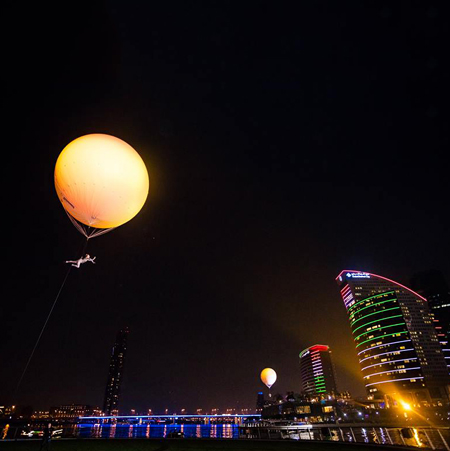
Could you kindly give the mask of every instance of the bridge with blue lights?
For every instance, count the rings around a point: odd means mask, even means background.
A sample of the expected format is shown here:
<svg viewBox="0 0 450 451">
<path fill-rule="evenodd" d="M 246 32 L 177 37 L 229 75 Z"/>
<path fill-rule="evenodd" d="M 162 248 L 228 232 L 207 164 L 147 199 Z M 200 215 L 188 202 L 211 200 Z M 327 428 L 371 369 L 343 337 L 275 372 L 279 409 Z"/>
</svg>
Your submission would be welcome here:
<svg viewBox="0 0 450 451">
<path fill-rule="evenodd" d="M 195 422 L 195 421 L 204 423 L 217 422 L 228 422 L 241 423 L 245 420 L 250 420 L 257 421 L 261 419 L 261 414 L 175 414 L 169 415 L 168 414 L 160 415 L 155 414 L 149 415 L 128 415 L 106 416 L 82 416 L 78 418 L 80 422 L 84 423 L 89 422 L 114 422 L 134 424 L 138 423 L 139 424 L 155 422 L 168 423 L 185 422 Z"/>
</svg>

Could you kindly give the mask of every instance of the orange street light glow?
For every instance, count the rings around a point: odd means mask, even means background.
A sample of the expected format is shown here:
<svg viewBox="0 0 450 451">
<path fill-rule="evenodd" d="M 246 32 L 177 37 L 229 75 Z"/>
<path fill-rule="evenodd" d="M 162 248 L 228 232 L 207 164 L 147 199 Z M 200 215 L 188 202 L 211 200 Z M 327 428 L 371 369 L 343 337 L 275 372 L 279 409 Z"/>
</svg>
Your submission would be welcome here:
<svg viewBox="0 0 450 451">
<path fill-rule="evenodd" d="M 410 404 L 409 404 L 404 401 L 400 401 L 400 403 L 403 409 L 410 412 L 411 408 Z"/>
</svg>

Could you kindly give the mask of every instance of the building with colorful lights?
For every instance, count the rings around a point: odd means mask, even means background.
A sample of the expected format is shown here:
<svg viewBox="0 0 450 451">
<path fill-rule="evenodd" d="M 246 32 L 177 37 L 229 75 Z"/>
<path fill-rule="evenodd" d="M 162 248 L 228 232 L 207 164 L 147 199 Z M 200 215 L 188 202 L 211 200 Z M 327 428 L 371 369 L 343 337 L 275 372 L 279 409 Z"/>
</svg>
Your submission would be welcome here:
<svg viewBox="0 0 450 451">
<path fill-rule="evenodd" d="M 348 316 L 364 381 L 368 394 L 375 399 L 384 400 L 387 407 L 403 402 L 426 406 L 436 405 L 448 402 L 449 386 L 449 377 L 443 353 L 436 332 L 426 299 L 422 296 L 401 284 L 382 276 L 356 270 L 345 270 L 338 275 L 337 280 Z"/>
<path fill-rule="evenodd" d="M 302 392 L 307 395 L 312 396 L 318 395 L 335 394 L 337 391 L 335 373 L 331 357 L 331 353 L 329 346 L 317 344 L 304 350 L 300 354 L 300 368 Z"/>
</svg>

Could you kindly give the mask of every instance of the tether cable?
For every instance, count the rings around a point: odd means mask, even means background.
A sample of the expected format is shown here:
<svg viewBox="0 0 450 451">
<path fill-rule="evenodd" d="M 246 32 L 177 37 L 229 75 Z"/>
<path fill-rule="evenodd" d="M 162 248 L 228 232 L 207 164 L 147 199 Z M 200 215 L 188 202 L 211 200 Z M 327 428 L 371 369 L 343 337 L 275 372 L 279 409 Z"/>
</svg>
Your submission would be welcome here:
<svg viewBox="0 0 450 451">
<path fill-rule="evenodd" d="M 43 334 L 49 320 L 59 298 L 71 271 L 72 266 L 70 266 L 66 274 L 57 294 L 50 310 L 44 324 L 36 341 L 34 346 L 19 380 L 16 386 L 13 397 L 14 399 L 25 375 Z M 89 238 L 87 238 L 83 246 L 82 257 L 86 250 Z"/>
</svg>

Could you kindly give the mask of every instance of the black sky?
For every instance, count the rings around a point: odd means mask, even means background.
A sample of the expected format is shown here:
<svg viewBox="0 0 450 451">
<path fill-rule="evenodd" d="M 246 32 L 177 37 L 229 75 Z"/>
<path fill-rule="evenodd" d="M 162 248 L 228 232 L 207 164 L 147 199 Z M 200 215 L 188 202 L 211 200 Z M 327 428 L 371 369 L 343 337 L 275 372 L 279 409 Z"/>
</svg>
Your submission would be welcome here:
<svg viewBox="0 0 450 451">
<path fill-rule="evenodd" d="M 340 389 L 364 394 L 346 315 L 334 279 L 341 269 L 362 269 L 408 284 L 414 272 L 437 268 L 450 280 L 448 151 L 449 147 L 448 46 L 449 18 L 445 3 L 365 1 L 255 2 L 206 1 L 128 2 L 74 2 L 71 10 L 36 3 L 9 7 L 4 31 L 4 106 L 8 117 L 3 122 L 4 241 L 7 247 L 0 316 L 0 402 L 31 403 L 35 408 L 66 403 L 102 404 L 110 351 L 117 330 L 128 324 L 130 334 L 121 408 L 148 409 L 253 407 L 261 385 L 258 372 L 269 365 L 279 373 L 274 392 L 299 391 L 298 352 L 318 342 L 332 346 Z M 98 263 L 71 272 L 17 396 L 11 395 L 66 273 L 65 260 L 79 257 L 84 240 L 69 222 L 54 192 L 53 171 L 57 156 L 70 141 L 86 133 L 108 133 L 127 141 L 142 155 L 150 174 L 150 194 L 144 209 L 130 223 L 88 244 Z"/>
</svg>

